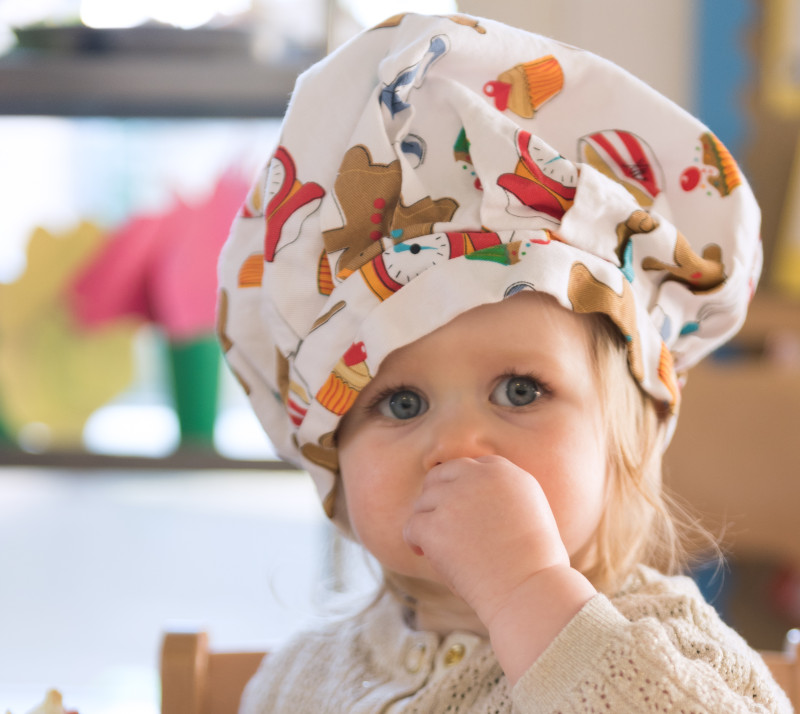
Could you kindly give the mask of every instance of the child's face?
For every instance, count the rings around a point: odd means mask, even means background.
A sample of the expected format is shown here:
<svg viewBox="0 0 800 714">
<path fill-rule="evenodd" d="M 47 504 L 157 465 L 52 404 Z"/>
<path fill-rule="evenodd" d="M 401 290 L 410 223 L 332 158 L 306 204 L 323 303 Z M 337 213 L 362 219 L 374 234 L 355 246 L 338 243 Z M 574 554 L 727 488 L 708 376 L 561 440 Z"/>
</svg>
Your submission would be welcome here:
<svg viewBox="0 0 800 714">
<path fill-rule="evenodd" d="M 419 497 L 428 471 L 439 463 L 455 459 L 498 455 L 518 466 L 539 482 L 555 517 L 558 531 L 575 567 L 585 564 L 604 505 L 606 478 L 606 452 L 599 397 L 590 355 L 587 320 L 546 298 L 529 292 L 498 303 L 482 306 L 465 313 L 434 332 L 390 354 L 346 416 L 339 431 L 339 457 L 349 519 L 359 541 L 388 569 L 403 575 L 442 582 L 426 558 L 416 555 L 403 539 L 403 529 Z M 474 528 L 493 529 L 488 519 L 475 518 Z"/>
</svg>

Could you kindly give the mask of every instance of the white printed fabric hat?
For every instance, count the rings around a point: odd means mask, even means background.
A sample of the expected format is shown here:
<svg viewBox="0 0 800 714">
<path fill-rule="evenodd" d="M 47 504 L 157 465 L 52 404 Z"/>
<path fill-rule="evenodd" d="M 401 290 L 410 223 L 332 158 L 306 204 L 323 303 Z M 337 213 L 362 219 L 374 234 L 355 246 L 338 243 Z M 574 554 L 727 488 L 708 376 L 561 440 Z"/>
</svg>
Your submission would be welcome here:
<svg viewBox="0 0 800 714">
<path fill-rule="evenodd" d="M 730 153 L 706 126 L 626 71 L 591 53 L 492 21 L 462 16 L 399 15 L 362 33 L 298 78 L 276 149 L 238 214 L 219 262 L 218 332 L 228 360 L 281 457 L 310 471 L 330 515 L 337 467 L 334 433 L 340 420 L 390 352 L 431 332 L 467 310 L 527 289 L 547 292 L 568 309 L 608 314 L 625 337 L 631 374 L 651 397 L 674 415 L 681 393 L 677 376 L 728 339 L 740 328 L 761 269 L 760 214 L 753 194 Z"/>
</svg>

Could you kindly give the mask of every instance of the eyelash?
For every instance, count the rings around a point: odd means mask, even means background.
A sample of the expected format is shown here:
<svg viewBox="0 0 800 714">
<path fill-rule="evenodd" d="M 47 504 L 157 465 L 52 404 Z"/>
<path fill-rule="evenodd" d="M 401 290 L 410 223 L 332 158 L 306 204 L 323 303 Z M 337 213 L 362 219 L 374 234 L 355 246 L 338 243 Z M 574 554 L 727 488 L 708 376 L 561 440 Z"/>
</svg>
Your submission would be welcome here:
<svg viewBox="0 0 800 714">
<path fill-rule="evenodd" d="M 417 388 L 404 384 L 398 384 L 393 386 L 388 386 L 372 398 L 370 402 L 367 402 L 366 411 L 371 414 L 380 414 L 378 407 L 384 400 L 399 392 L 405 391 L 420 392 Z"/>
<path fill-rule="evenodd" d="M 521 377 L 529 379 L 537 383 L 542 389 L 544 391 L 550 392 L 549 388 L 541 377 L 532 371 L 516 369 L 512 368 L 504 370 L 499 379 L 506 379 L 514 377 Z"/>
<path fill-rule="evenodd" d="M 403 382 L 385 388 L 371 399 L 366 406 L 366 410 L 372 414 L 378 413 L 378 406 L 386 399 L 399 392 L 406 391 L 421 393 L 419 389 Z M 542 397 L 546 397 L 552 394 L 550 387 L 539 377 L 532 372 L 513 369 L 508 369 L 503 371 L 494 383 L 496 385 L 505 380 L 517 377 L 529 379 L 536 383 L 541 391 Z"/>
<path fill-rule="evenodd" d="M 530 371 L 522 371 L 515 369 L 507 369 L 498 377 L 494 384 L 497 385 L 503 381 L 514 378 L 522 378 L 529 379 L 537 385 L 541 391 L 541 396 L 544 397 L 550 396 L 552 392 L 551 388 L 537 375 Z"/>
</svg>

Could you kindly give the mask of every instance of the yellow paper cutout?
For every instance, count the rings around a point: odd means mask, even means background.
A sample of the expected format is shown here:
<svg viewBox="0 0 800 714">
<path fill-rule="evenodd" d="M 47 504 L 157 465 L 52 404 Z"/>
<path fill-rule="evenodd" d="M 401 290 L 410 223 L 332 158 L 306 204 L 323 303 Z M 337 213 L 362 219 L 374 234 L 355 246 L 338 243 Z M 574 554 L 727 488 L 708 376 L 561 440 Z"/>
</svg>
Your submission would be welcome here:
<svg viewBox="0 0 800 714">
<path fill-rule="evenodd" d="M 74 278 L 76 273 L 94 256 L 104 240 L 104 234 L 100 227 L 88 222 L 83 222 L 69 232 L 57 235 L 42 228 L 35 229 L 27 245 L 27 265 L 25 271 L 15 283 L 0 285 L 0 336 L 10 330 L 15 330 L 34 319 L 37 314 L 47 310 L 51 304 L 62 301 L 65 288 Z"/>
<path fill-rule="evenodd" d="M 100 228 L 90 223 L 82 223 L 76 229 L 59 236 L 37 228 L 28 246 L 28 261 L 25 273 L 14 283 L 0 286 L 0 418 L 9 432 L 15 434 L 27 424 L 42 423 L 49 429 L 51 447 L 75 447 L 80 445 L 85 422 L 92 413 L 130 385 L 134 374 L 133 339 L 139 323 L 132 320 L 119 321 L 100 328 L 88 330 L 80 326 L 72 317 L 66 293 L 77 272 L 92 258 L 102 243 L 104 236 Z"/>
</svg>

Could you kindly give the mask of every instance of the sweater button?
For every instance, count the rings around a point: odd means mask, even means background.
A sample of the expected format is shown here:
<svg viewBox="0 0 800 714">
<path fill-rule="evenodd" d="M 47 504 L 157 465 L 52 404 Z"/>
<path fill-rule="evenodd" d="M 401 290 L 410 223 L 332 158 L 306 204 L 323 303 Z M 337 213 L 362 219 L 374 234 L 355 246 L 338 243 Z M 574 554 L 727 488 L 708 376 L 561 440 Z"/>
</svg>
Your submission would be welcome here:
<svg viewBox="0 0 800 714">
<path fill-rule="evenodd" d="M 451 667 L 462 661 L 466 653 L 466 647 L 462 644 L 458 643 L 451 646 L 444 655 L 444 663 L 446 667 Z"/>
<path fill-rule="evenodd" d="M 405 660 L 405 666 L 408 672 L 413 674 L 418 673 L 422 666 L 426 649 L 425 645 L 420 643 L 416 643 L 408 650 Z"/>
</svg>

